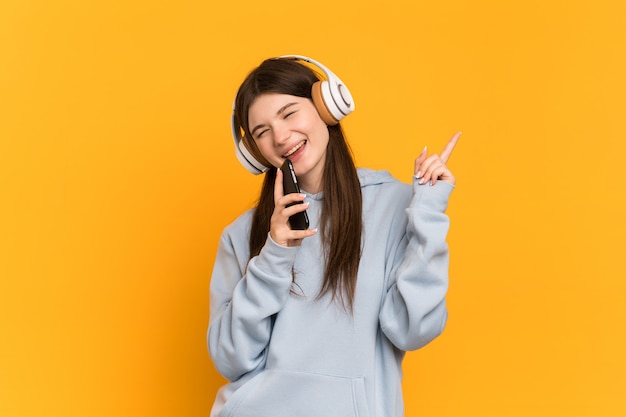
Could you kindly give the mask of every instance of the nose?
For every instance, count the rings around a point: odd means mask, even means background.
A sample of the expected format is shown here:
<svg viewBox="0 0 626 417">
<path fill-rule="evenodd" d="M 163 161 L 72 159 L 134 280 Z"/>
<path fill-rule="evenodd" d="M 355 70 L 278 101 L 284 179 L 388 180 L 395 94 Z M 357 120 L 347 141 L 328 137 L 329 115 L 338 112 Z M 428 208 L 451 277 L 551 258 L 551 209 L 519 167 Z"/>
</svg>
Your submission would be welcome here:
<svg viewBox="0 0 626 417">
<path fill-rule="evenodd" d="M 278 144 L 282 144 L 286 142 L 289 138 L 291 134 L 291 130 L 287 124 L 288 123 L 277 123 L 274 127 L 274 138 L 276 143 Z"/>
</svg>

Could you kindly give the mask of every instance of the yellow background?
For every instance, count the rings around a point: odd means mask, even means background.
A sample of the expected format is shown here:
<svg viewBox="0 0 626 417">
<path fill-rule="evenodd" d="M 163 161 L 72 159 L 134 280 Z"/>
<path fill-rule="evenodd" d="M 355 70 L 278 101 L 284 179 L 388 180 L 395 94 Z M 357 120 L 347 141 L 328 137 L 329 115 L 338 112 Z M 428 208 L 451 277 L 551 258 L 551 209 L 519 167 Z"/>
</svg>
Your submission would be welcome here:
<svg viewBox="0 0 626 417">
<path fill-rule="evenodd" d="M 405 363 L 406 416 L 626 416 L 626 287 L 624 283 L 625 189 L 626 6 L 615 0 L 505 2 L 500 0 L 402 1 L 160 1 L 2 0 L 0 8 L 0 416 L 207 416 L 217 387 L 223 382 L 212 366 L 205 347 L 209 277 L 220 231 L 254 202 L 261 179 L 249 175 L 236 161 L 228 127 L 233 94 L 246 73 L 264 58 L 289 53 L 305 54 L 325 63 L 348 84 L 358 104 L 344 124 L 360 166 L 387 169 L 408 183 L 414 158 L 425 145 L 437 152 L 457 129 L 465 132 L 449 164 L 459 179 L 450 206 L 451 280 L 448 327 L 441 337 L 421 351 L 409 353 Z"/>
</svg>

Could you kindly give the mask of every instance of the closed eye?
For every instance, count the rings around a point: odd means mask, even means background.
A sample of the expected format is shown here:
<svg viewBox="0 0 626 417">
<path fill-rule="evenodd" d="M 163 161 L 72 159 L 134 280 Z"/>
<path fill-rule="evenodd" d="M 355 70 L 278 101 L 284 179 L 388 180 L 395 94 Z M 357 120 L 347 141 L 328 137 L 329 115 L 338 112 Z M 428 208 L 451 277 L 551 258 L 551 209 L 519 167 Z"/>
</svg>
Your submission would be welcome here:
<svg viewBox="0 0 626 417">
<path fill-rule="evenodd" d="M 270 130 L 268 129 L 264 129 L 266 130 L 263 130 L 256 135 L 256 138 L 259 139 L 267 132 Z"/>
<path fill-rule="evenodd" d="M 298 111 L 298 109 L 293 107 L 299 103 L 294 102 L 290 102 L 285 105 L 278 110 L 276 114 L 283 117 L 285 119 L 289 117 Z M 260 124 L 253 128 L 251 132 L 252 137 L 258 139 L 262 137 L 266 132 L 271 129 L 264 129 L 267 125 Z M 261 132 L 257 134 L 257 130 L 261 130 Z M 288 109 L 292 111 L 287 112 Z"/>
</svg>

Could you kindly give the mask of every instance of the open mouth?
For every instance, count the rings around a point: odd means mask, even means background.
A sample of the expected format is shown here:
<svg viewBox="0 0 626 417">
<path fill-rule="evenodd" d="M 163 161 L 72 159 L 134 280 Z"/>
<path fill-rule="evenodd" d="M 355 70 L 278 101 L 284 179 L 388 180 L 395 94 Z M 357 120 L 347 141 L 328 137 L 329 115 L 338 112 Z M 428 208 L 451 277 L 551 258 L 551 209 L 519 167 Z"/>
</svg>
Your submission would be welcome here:
<svg viewBox="0 0 626 417">
<path fill-rule="evenodd" d="M 305 145 L 307 141 L 305 140 L 303 140 L 303 141 L 299 143 L 288 151 L 288 152 L 282 155 L 283 158 L 287 158 L 295 153 Z"/>
</svg>

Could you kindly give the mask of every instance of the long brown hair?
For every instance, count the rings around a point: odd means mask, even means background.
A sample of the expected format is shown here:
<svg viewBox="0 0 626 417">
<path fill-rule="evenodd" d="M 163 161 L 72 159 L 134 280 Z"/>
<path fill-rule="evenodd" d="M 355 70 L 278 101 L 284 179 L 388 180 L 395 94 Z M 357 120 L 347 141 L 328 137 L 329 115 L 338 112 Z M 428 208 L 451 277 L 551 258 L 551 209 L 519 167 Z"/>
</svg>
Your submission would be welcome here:
<svg viewBox="0 0 626 417">
<path fill-rule="evenodd" d="M 340 125 L 328 126 L 329 138 L 322 180 L 322 190 L 324 194 L 319 228 L 325 253 L 325 265 L 323 282 L 318 298 L 330 293 L 331 299 L 338 300 L 345 307 L 352 311 L 356 286 L 357 275 L 361 254 L 362 214 L 362 196 L 353 156 Z M 311 86 L 320 79 L 312 69 L 292 59 L 270 59 L 265 61 L 248 75 L 239 89 L 235 103 L 235 116 L 237 122 L 244 132 L 244 143 L 253 155 L 267 166 L 271 166 L 259 151 L 249 131 L 248 120 L 248 111 L 251 105 L 259 95 L 270 93 L 286 94 L 311 99 Z M 271 169 L 266 172 L 257 207 L 254 212 L 250 236 L 250 259 L 259 254 L 266 241 L 270 225 L 270 219 L 274 209 L 274 198 L 273 194 L 276 170 Z"/>
</svg>

